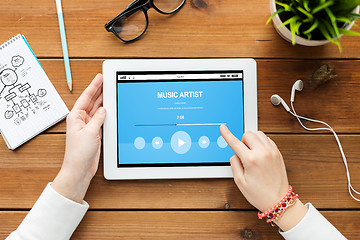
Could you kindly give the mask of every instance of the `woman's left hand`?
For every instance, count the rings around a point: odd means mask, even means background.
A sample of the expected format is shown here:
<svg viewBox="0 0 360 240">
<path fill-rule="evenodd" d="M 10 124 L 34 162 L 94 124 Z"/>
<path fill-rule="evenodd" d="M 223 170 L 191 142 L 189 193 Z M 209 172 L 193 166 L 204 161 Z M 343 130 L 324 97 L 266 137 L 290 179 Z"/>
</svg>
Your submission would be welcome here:
<svg viewBox="0 0 360 240">
<path fill-rule="evenodd" d="M 102 126 L 105 120 L 106 112 L 102 105 L 103 100 L 102 87 L 103 77 L 99 73 L 85 90 L 79 98 L 67 118 L 66 147 L 64 161 L 61 169 L 51 186 L 60 194 L 74 201 L 81 203 L 85 195 L 91 180 L 94 176 L 98 168 L 99 159 L 101 150 Z"/>
</svg>

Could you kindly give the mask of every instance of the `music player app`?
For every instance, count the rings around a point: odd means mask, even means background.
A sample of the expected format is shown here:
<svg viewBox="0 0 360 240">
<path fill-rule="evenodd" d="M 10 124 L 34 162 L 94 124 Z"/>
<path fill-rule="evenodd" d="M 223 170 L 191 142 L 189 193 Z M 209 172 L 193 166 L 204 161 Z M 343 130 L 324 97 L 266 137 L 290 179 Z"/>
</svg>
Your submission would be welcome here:
<svg viewBox="0 0 360 240">
<path fill-rule="evenodd" d="M 234 153 L 221 136 L 219 129 L 220 124 L 225 124 L 240 140 L 244 132 L 243 89 L 242 71 L 236 73 L 200 73 L 196 74 L 182 73 L 165 74 L 161 75 L 147 74 L 138 75 L 118 73 L 117 94 L 118 132 L 118 167 L 141 165 L 150 166 L 167 165 L 171 166 L 192 165 L 229 165 L 229 159 Z"/>
</svg>

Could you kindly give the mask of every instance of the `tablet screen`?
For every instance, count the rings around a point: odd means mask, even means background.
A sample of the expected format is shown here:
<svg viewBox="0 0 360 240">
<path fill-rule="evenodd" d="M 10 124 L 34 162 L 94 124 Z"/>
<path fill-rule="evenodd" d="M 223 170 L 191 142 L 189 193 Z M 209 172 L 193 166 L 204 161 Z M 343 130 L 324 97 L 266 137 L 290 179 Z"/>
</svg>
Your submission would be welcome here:
<svg viewBox="0 0 360 240">
<path fill-rule="evenodd" d="M 244 112 L 243 71 L 212 72 L 208 71 L 192 72 L 117 72 L 117 125 L 118 167 L 137 167 L 144 166 L 148 167 L 171 166 L 229 166 L 229 159 L 234 153 L 221 136 L 219 129 L 220 124 L 226 124 L 236 137 L 241 138 L 244 132 Z"/>
</svg>

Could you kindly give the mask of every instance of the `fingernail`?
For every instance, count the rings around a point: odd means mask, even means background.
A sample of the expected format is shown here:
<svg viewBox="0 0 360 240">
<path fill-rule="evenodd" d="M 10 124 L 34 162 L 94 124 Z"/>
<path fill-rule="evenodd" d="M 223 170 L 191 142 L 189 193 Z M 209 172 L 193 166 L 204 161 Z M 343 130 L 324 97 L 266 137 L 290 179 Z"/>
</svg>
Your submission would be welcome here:
<svg viewBox="0 0 360 240">
<path fill-rule="evenodd" d="M 102 77 L 102 74 L 100 73 L 98 73 L 95 77 L 94 79 L 97 79 Z"/>
<path fill-rule="evenodd" d="M 100 107 L 98 111 L 100 114 L 105 114 L 106 113 L 105 108 L 101 107 Z"/>
</svg>

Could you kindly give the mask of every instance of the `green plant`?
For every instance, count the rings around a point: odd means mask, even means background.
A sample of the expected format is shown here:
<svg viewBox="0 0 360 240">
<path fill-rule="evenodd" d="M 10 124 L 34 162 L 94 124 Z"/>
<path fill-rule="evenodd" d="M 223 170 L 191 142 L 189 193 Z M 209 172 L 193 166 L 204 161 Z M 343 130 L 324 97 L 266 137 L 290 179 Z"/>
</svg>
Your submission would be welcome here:
<svg viewBox="0 0 360 240">
<path fill-rule="evenodd" d="M 360 14 L 351 12 L 360 4 L 360 0 L 278 0 L 280 1 L 275 1 L 277 6 L 277 11 L 271 15 L 267 22 L 267 24 L 271 21 L 274 16 L 278 14 L 281 18 L 283 23 L 275 27 L 280 27 L 284 26 L 288 27 L 291 32 L 293 45 L 295 45 L 295 36 L 297 35 L 312 40 L 326 39 L 335 44 L 339 47 L 339 51 L 342 52 L 339 40 L 342 34 L 357 36 L 360 36 L 360 33 L 345 29 L 347 25 L 352 23 L 356 19 L 360 19 Z"/>
</svg>

